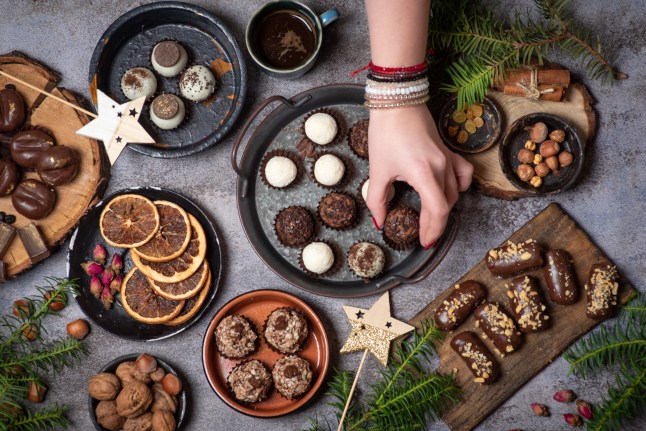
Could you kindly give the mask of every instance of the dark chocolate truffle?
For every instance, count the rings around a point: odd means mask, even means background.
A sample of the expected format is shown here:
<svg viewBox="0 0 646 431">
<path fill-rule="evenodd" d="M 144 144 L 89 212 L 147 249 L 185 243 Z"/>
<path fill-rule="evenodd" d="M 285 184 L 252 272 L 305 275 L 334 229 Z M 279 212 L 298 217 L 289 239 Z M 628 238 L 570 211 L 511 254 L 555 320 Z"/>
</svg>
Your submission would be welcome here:
<svg viewBox="0 0 646 431">
<path fill-rule="evenodd" d="M 65 146 L 53 146 L 42 153 L 38 159 L 36 168 L 39 176 L 44 183 L 51 186 L 56 186 L 68 183 L 74 179 L 78 170 L 78 161 L 74 151 L 70 148 Z"/>
<path fill-rule="evenodd" d="M 352 226 L 355 222 L 357 218 L 357 207 L 355 199 L 346 193 L 332 192 L 322 198 L 319 204 L 318 209 L 319 216 L 323 223 L 329 227 L 336 229 L 343 229 Z"/>
<path fill-rule="evenodd" d="M 266 366 L 256 359 L 237 365 L 231 372 L 227 378 L 227 382 L 235 398 L 240 401 L 251 403 L 259 402 L 267 398 L 271 388 L 272 382 L 271 375 Z"/>
<path fill-rule="evenodd" d="M 47 216 L 53 208 L 56 200 L 56 194 L 54 190 L 37 180 L 32 179 L 28 179 L 21 182 L 16 188 L 12 196 L 12 203 L 14 207 L 19 213 L 28 218 L 34 220 L 41 219 Z"/>
<path fill-rule="evenodd" d="M 226 357 L 231 358 L 242 358 L 255 351 L 258 344 L 258 336 L 253 325 L 245 316 L 231 315 L 224 318 L 217 326 L 215 332 L 216 345 L 220 353 Z"/>
<path fill-rule="evenodd" d="M 55 145 L 54 139 L 49 134 L 37 129 L 32 129 L 19 132 L 15 134 L 12 138 L 10 145 L 11 156 L 14 162 L 20 166 L 28 168 L 36 168 L 38 162 L 43 153 Z"/>
<path fill-rule="evenodd" d="M 0 90 L 0 132 L 9 132 L 14 130 L 21 126 L 25 118 L 25 107 L 23 98 L 15 89 L 14 85 L 7 85 L 4 89 Z"/>
<path fill-rule="evenodd" d="M 20 172 L 16 165 L 10 161 L 0 160 L 0 196 L 7 196 L 13 192 L 20 179 Z"/>
<path fill-rule="evenodd" d="M 281 243 L 288 246 L 297 246 L 305 243 L 314 235 L 314 223 L 313 218 L 309 211 L 302 207 L 294 207 L 286 208 L 280 211 L 276 217 L 275 222 L 275 231 L 278 238 Z"/>
<path fill-rule="evenodd" d="M 277 351 L 284 354 L 292 354 L 298 352 L 309 333 L 307 320 L 301 311 L 293 308 L 280 308 L 275 310 L 269 315 L 265 324 L 264 335 L 266 341 L 268 345 Z"/>
<path fill-rule="evenodd" d="M 272 372 L 272 377 L 276 388 L 281 395 L 290 400 L 298 398 L 302 396 L 309 390 L 312 380 L 313 374 L 309 362 L 306 360 L 297 356 L 287 356 L 278 359 L 274 365 Z"/>
<path fill-rule="evenodd" d="M 368 130 L 369 120 L 365 119 L 354 124 L 351 128 L 349 132 L 349 144 L 354 153 L 359 157 L 367 160 L 369 158 L 368 151 Z"/>
<path fill-rule="evenodd" d="M 401 206 L 394 209 L 389 212 L 386 217 L 383 228 L 384 236 L 390 246 L 397 249 L 404 249 L 412 247 L 419 235 L 419 214 L 413 208 Z"/>
</svg>

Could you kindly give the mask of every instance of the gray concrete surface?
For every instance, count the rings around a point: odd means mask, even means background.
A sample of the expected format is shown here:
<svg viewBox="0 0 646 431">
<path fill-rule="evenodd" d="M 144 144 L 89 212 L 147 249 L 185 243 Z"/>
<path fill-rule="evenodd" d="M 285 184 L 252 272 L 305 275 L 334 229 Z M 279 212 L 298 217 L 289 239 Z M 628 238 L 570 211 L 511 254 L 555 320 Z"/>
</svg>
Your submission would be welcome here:
<svg viewBox="0 0 646 431">
<path fill-rule="evenodd" d="M 582 23 L 604 37 L 602 43 L 616 52 L 618 66 L 631 78 L 612 87 L 584 79 L 596 101 L 600 129 L 591 150 L 580 185 L 571 191 L 549 198 L 504 202 L 469 191 L 463 198 L 463 223 L 454 246 L 440 267 L 426 280 L 416 285 L 398 288 L 392 292 L 393 314 L 404 320 L 412 317 L 439 292 L 481 259 L 485 251 L 511 234 L 550 202 L 555 200 L 573 215 L 639 289 L 644 289 L 646 232 L 643 219 L 646 212 L 644 122 L 646 34 L 646 16 L 642 0 L 576 0 L 572 8 Z M 153 159 L 127 150 L 114 166 L 108 192 L 135 185 L 154 185 L 177 190 L 193 199 L 210 214 L 221 230 L 225 254 L 224 279 L 216 305 L 201 322 L 177 337 L 152 344 L 129 342 L 114 337 L 95 325 L 87 341 L 90 354 L 77 366 L 49 379 L 51 389 L 47 401 L 69 405 L 70 430 L 91 430 L 85 387 L 89 377 L 115 356 L 146 350 L 177 365 L 185 375 L 191 402 L 186 430 L 296 430 L 306 425 L 309 417 L 324 417 L 330 411 L 321 395 L 302 411 L 278 419 L 257 419 L 241 415 L 228 408 L 211 390 L 202 371 L 201 356 L 202 340 L 210 316 L 229 299 L 252 289 L 279 288 L 304 298 L 328 321 L 334 367 L 354 369 L 359 362 L 359 353 L 340 357 L 336 352 L 350 330 L 340 305 L 370 306 L 376 298 L 345 300 L 317 297 L 286 284 L 260 261 L 245 238 L 237 215 L 235 199 L 235 176 L 229 164 L 230 147 L 236 133 L 236 127 L 221 144 L 196 156 L 172 160 Z M 87 96 L 87 71 L 92 51 L 102 32 L 121 14 L 146 2 L 104 0 L 0 0 L 0 52 L 19 50 L 51 66 L 63 75 L 62 85 Z M 322 54 L 316 67 L 299 81 L 287 82 L 265 76 L 249 63 L 249 90 L 243 118 L 261 101 L 273 94 L 289 96 L 318 85 L 342 82 L 361 83 L 364 76 L 350 77 L 347 73 L 367 63 L 369 56 L 366 19 L 361 1 L 308 1 L 318 12 L 337 6 L 343 18 L 326 31 Z M 593 402 L 599 401 L 613 377 L 604 373 L 585 380 L 568 375 L 567 363 L 559 358 L 531 381 L 479 426 L 478 430 L 566 430 L 561 414 L 573 409 L 550 402 L 553 392 L 566 386 Z M 33 286 L 42 282 L 44 276 L 65 276 L 65 246 L 37 268 L 0 287 L 0 312 L 7 313 L 13 300 L 34 292 Z M 264 2 L 260 0 L 223 2 L 195 1 L 223 18 L 242 43 L 246 19 Z M 74 303 L 64 311 L 61 319 L 50 319 L 48 325 L 51 335 L 63 335 L 65 322 L 84 316 Z M 553 407 L 551 418 L 535 418 L 527 406 L 532 402 L 545 402 Z M 372 357 L 361 382 L 368 382 L 378 365 Z M 646 429 L 644 416 L 625 429 Z M 447 429 L 443 423 L 435 423 L 429 429 Z M 563 61 L 567 65 L 579 70 L 572 61 Z M 521 7 L 530 6 L 530 1 L 524 0 Z"/>
</svg>

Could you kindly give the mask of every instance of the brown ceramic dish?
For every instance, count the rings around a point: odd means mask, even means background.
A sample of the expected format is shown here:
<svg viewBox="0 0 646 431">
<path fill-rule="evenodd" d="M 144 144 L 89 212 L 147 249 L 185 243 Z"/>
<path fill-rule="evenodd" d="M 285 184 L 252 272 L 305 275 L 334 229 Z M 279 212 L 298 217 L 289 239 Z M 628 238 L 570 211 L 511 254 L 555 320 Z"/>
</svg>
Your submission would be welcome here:
<svg viewBox="0 0 646 431">
<path fill-rule="evenodd" d="M 463 144 L 459 144 L 456 137 L 451 137 L 446 129 L 450 126 L 458 126 L 462 129 L 463 124 L 453 122 L 452 115 L 456 108 L 457 100 L 457 96 L 453 96 L 443 107 L 440 116 L 440 120 L 438 124 L 438 130 L 444 143 L 453 150 L 464 153 L 477 153 L 485 151 L 496 143 L 501 135 L 503 125 L 503 121 L 498 107 L 493 100 L 487 97 L 480 104 L 483 109 L 482 119 L 484 120 L 484 125 L 476 130 L 475 134 L 469 134 L 467 141 Z"/>
<path fill-rule="evenodd" d="M 233 299 L 219 310 L 208 326 L 203 345 L 203 365 L 206 376 L 212 388 L 221 399 L 232 408 L 247 415 L 264 418 L 281 416 L 297 410 L 307 404 L 321 388 L 327 373 L 329 362 L 329 349 L 327 335 L 323 324 L 319 317 L 305 302 L 290 294 L 275 290 L 256 290 L 241 295 Z M 271 369 L 276 361 L 283 356 L 271 350 L 263 340 L 259 349 L 250 355 L 238 360 L 228 359 L 219 354 L 215 345 L 215 329 L 222 319 L 231 314 L 243 315 L 255 323 L 260 329 L 270 313 L 281 306 L 299 309 L 306 315 L 309 325 L 310 333 L 297 355 L 309 361 L 314 375 L 311 388 L 303 397 L 296 400 L 287 400 L 274 389 L 266 400 L 252 404 L 242 403 L 236 400 L 229 390 L 226 379 L 236 365 L 250 359 L 258 359 Z"/>
</svg>

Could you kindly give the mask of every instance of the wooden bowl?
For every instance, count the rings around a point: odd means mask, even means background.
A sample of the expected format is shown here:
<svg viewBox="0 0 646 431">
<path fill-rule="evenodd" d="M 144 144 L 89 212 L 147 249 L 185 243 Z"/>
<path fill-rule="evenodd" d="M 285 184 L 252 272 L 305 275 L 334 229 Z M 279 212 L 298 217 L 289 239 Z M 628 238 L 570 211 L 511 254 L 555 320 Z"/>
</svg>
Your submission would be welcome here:
<svg viewBox="0 0 646 431">
<path fill-rule="evenodd" d="M 494 101 L 487 97 L 480 104 L 483 108 L 483 115 L 484 125 L 476 130 L 475 134 L 469 134 L 467 141 L 463 144 L 458 144 L 457 137 L 451 137 L 448 132 L 448 126 L 461 126 L 461 124 L 453 121 L 452 114 L 456 110 L 457 100 L 457 96 L 454 96 L 443 106 L 438 124 L 438 129 L 440 136 L 445 144 L 454 151 L 471 154 L 483 152 L 495 144 L 501 136 L 503 126 L 503 122 L 500 110 Z"/>
<path fill-rule="evenodd" d="M 506 132 L 501 143 L 499 151 L 499 160 L 501 168 L 506 178 L 518 189 L 534 195 L 552 195 L 568 189 L 574 185 L 582 170 L 584 159 L 584 149 L 578 131 L 563 119 L 554 115 L 545 113 L 532 113 L 520 118 L 513 123 Z M 564 130 L 566 134 L 566 140 L 560 144 L 561 151 L 566 150 L 573 154 L 575 160 L 568 167 L 562 168 L 556 173 L 552 172 L 543 178 L 542 185 L 537 188 L 526 182 L 520 180 L 516 173 L 518 167 L 521 163 L 517 157 L 519 150 L 524 148 L 525 143 L 529 138 L 529 134 L 524 128 L 541 121 L 547 125 L 549 132 L 559 129 Z M 537 154 L 541 144 L 538 144 L 535 153 Z"/>
<path fill-rule="evenodd" d="M 207 328 L 203 345 L 203 365 L 206 376 L 215 393 L 228 405 L 239 412 L 252 416 L 266 418 L 281 416 L 297 410 L 307 404 L 321 388 L 327 374 L 329 362 L 329 349 L 327 336 L 324 325 L 313 309 L 300 299 L 290 294 L 275 290 L 256 290 L 241 295 L 231 300 L 218 311 Z M 287 400 L 274 389 L 267 400 L 253 404 L 239 402 L 230 392 L 227 383 L 228 374 L 240 363 L 252 359 L 259 360 L 271 368 L 278 359 L 284 356 L 271 350 L 263 340 L 256 352 L 244 358 L 236 360 L 225 358 L 217 350 L 215 343 L 215 328 L 224 317 L 233 314 L 243 315 L 254 322 L 260 334 L 269 313 L 280 307 L 289 307 L 301 310 L 305 315 L 309 324 L 309 334 L 298 356 L 307 360 L 312 367 L 313 377 L 311 388 L 303 397 L 295 400 Z"/>
</svg>

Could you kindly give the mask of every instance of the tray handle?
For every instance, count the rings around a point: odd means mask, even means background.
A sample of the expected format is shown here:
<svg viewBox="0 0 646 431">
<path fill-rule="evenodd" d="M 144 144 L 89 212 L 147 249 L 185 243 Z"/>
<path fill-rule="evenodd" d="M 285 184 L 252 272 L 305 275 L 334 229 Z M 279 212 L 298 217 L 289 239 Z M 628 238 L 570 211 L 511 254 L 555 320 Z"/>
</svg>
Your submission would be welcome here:
<svg viewBox="0 0 646 431">
<path fill-rule="evenodd" d="M 291 99 L 287 99 L 281 96 L 272 96 L 264 100 L 251 114 L 241 128 L 232 148 L 231 159 L 232 166 L 237 175 L 244 179 L 244 185 L 242 197 L 246 196 L 248 176 L 238 164 L 238 152 L 247 131 L 258 115 L 269 105 L 274 102 L 280 102 L 288 108 L 293 109 L 297 108 L 312 98 L 310 94 L 306 94 L 305 96 L 297 100 Z"/>
</svg>

